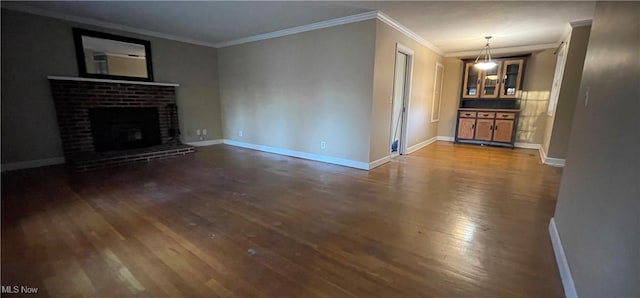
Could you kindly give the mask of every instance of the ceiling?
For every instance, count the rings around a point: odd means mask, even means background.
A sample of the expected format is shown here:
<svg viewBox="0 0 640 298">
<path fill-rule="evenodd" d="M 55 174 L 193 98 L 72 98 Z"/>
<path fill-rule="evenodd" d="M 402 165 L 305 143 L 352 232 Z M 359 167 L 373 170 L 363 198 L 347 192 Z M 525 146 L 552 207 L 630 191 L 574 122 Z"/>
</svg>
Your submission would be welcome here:
<svg viewBox="0 0 640 298">
<path fill-rule="evenodd" d="M 592 19 L 595 2 L 556 1 L 550 2 L 496 2 L 457 2 L 351 1 L 315 2 L 311 1 L 297 2 L 278 2 L 264 1 L 252 2 L 236 1 L 214 2 L 159 2 L 153 1 L 131 2 L 74 1 L 24 2 L 17 3 L 2 1 L 2 7 L 45 13 L 52 16 L 81 18 L 139 29 L 157 36 L 175 36 L 184 41 L 212 45 L 275 31 L 370 11 L 378 10 L 394 19 L 445 53 L 454 53 L 479 50 L 484 44 L 483 36 L 490 35 L 494 37 L 491 42 L 493 48 L 507 48 L 551 44 L 559 42 L 569 22 Z"/>
</svg>

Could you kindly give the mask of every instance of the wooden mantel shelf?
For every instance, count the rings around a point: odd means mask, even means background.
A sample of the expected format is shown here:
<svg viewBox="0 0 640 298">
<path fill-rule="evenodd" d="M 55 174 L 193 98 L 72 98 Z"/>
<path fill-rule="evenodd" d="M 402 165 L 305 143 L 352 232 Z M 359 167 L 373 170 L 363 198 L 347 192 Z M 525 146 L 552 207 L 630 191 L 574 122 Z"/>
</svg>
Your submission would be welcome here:
<svg viewBox="0 0 640 298">
<path fill-rule="evenodd" d="M 98 82 L 109 83 L 113 83 L 136 84 L 143 85 L 166 86 L 170 86 L 177 87 L 180 85 L 176 83 L 168 83 L 152 82 L 144 81 L 122 80 L 102 79 L 88 78 L 76 77 L 54 76 L 46 76 L 50 80 L 56 80 L 77 81 Z"/>
</svg>

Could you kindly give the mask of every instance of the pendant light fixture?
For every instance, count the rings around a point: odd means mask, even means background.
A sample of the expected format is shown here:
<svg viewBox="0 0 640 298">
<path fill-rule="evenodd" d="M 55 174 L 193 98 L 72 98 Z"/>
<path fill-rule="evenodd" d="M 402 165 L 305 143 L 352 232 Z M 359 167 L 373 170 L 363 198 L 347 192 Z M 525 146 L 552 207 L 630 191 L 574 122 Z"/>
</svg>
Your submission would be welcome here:
<svg viewBox="0 0 640 298">
<path fill-rule="evenodd" d="M 497 66 L 496 62 L 492 60 L 490 48 L 489 41 L 492 37 L 493 36 L 486 36 L 485 38 L 487 41 L 485 46 L 481 49 L 479 54 L 475 61 L 475 67 L 479 69 L 486 70 L 491 69 Z M 481 62 L 480 59 L 482 56 L 483 52 L 484 52 L 483 60 Z"/>
</svg>

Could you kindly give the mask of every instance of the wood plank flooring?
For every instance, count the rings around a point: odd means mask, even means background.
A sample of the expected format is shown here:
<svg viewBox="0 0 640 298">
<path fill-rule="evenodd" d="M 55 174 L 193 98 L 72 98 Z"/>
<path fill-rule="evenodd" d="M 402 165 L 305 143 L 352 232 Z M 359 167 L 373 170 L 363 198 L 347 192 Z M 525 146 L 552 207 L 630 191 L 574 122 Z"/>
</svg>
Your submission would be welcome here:
<svg viewBox="0 0 640 298">
<path fill-rule="evenodd" d="M 536 150 L 486 148 L 438 142 L 410 155 L 402 156 L 370 172 L 222 145 L 207 147 L 190 156 L 85 173 L 67 173 L 62 166 L 2 173 L 2 285 L 36 286 L 41 297 L 455 297 L 563 297 L 563 291 L 546 227 L 554 211 L 561 170 L 540 164 Z"/>
</svg>

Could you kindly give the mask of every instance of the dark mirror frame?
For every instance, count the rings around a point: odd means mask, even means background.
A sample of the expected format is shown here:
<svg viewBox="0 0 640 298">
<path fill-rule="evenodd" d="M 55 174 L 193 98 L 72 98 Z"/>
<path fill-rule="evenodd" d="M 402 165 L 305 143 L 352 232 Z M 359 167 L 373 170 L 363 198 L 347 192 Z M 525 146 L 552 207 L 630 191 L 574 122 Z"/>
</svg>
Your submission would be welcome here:
<svg viewBox="0 0 640 298">
<path fill-rule="evenodd" d="M 74 43 L 75 43 L 76 58 L 80 77 L 122 80 L 147 81 L 152 82 L 153 80 L 152 59 L 151 52 L 151 45 L 149 41 L 128 37 L 94 31 L 78 28 L 73 28 Z M 84 36 L 112 40 L 143 45 L 145 48 L 145 55 L 147 71 L 147 78 L 115 75 L 87 73 L 86 68 L 82 38 Z"/>
</svg>

